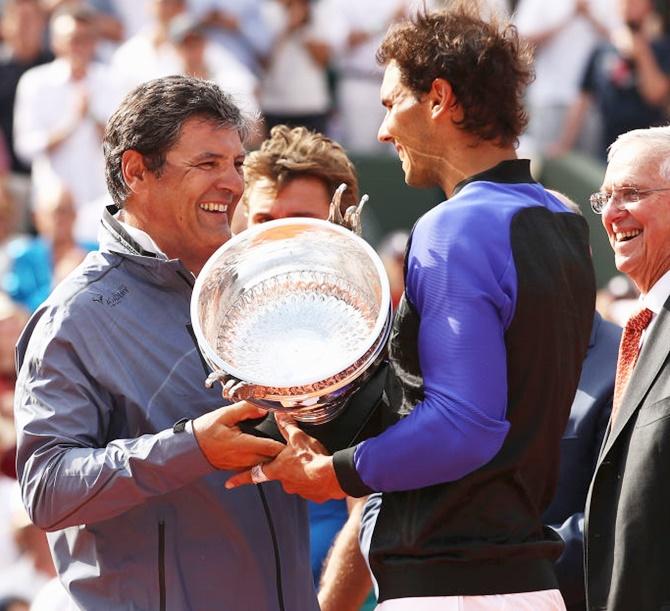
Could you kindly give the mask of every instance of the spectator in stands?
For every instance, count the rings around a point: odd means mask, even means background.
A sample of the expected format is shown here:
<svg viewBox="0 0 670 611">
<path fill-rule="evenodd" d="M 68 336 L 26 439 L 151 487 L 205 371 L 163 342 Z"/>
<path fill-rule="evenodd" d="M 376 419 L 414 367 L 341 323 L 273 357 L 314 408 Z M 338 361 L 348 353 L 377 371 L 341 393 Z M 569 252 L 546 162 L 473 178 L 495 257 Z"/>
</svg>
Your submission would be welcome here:
<svg viewBox="0 0 670 611">
<path fill-rule="evenodd" d="M 83 242 L 96 240 L 100 212 L 94 201 L 105 193 L 104 166 L 101 147 L 104 123 L 118 101 L 118 94 L 107 68 L 93 61 L 96 42 L 91 10 L 80 7 L 62 9 L 51 18 L 50 28 L 53 47 L 57 60 L 28 70 L 20 79 L 17 90 L 15 118 L 15 140 L 17 152 L 24 160 L 32 162 L 34 198 L 41 198 L 40 189 L 50 189 L 55 180 L 62 183 L 72 194 L 77 212 L 75 237 Z"/>
<path fill-rule="evenodd" d="M 4 187 L 9 173 L 11 161 L 10 160 L 10 155 L 4 135 L 0 128 L 0 187 Z"/>
<path fill-rule="evenodd" d="M 277 125 L 303 126 L 324 134 L 328 132 L 328 115 L 331 108 L 331 100 L 327 69 L 330 53 L 328 45 L 315 39 L 314 32 L 319 30 L 320 4 L 315 4 L 307 0 L 267 0 L 264 5 L 264 16 L 273 33 L 274 45 L 266 63 L 266 70 L 262 78 L 261 105 L 268 130 Z"/>
<path fill-rule="evenodd" d="M 54 58 L 51 53 L 43 48 L 45 27 L 45 16 L 38 0 L 6 0 L 3 13 L 0 19 L 0 31 L 2 42 L 0 49 L 0 129 L 6 141 L 11 159 L 11 169 L 10 188 L 20 212 L 20 223 L 25 228 L 28 224 L 28 219 L 30 184 L 30 164 L 24 163 L 16 153 L 14 141 L 14 109 L 17 84 L 24 72 L 33 67 L 50 61 Z"/>
<path fill-rule="evenodd" d="M 183 12 L 171 20 L 168 31 L 168 38 L 177 52 L 178 60 L 174 65 L 175 73 L 194 76 L 216 82 L 225 92 L 232 96 L 238 106 L 247 114 L 253 116 L 259 115 L 258 94 L 259 83 L 255 75 L 242 64 L 229 52 L 207 38 L 204 25 L 191 14 Z M 252 141 L 248 146 L 255 146 Z"/>
<path fill-rule="evenodd" d="M 101 46 L 114 45 L 124 40 L 124 31 L 122 22 L 116 15 L 112 4 L 112 0 L 42 0 L 41 4 L 47 11 L 50 16 L 57 12 L 63 8 L 72 8 L 76 6 L 83 7 L 88 7 L 94 10 L 91 20 L 95 30 L 99 52 Z M 109 53 L 105 53 L 105 58 Z"/>
<path fill-rule="evenodd" d="M 666 108 L 670 93 L 670 34 L 666 31 L 658 33 L 661 20 L 654 8 L 653 0 L 618 0 L 618 9 L 621 25 L 612 31 L 609 40 L 597 45 L 590 56 L 581 84 L 581 93 L 571 108 L 561 137 L 552 149 L 552 154 L 563 154 L 572 149 L 580 132 L 587 109 L 594 103 L 598 109 L 602 125 L 602 132 L 598 152 L 604 162 L 608 146 L 621 134 L 630 130 L 664 124 L 668 118 Z"/>
<path fill-rule="evenodd" d="M 7 0 L 0 22 L 0 30 L 2 42 L 0 49 L 0 128 L 7 142 L 12 160 L 11 167 L 13 171 L 28 175 L 30 167 L 22 162 L 15 153 L 13 133 L 14 107 L 16 88 L 21 75 L 28 69 L 52 60 L 52 54 L 43 48 L 45 25 L 45 17 L 38 0 Z"/>
<path fill-rule="evenodd" d="M 337 114 L 334 134 L 346 149 L 354 153 L 376 153 L 390 151 L 389 147 L 376 139 L 377 129 L 383 118 L 383 109 L 379 103 L 379 93 L 383 72 L 375 61 L 375 52 L 388 26 L 396 19 L 406 14 L 411 0 L 369 0 L 365 3 L 358 0 L 321 0 L 324 13 L 323 26 L 315 36 L 318 40 L 330 46 L 336 75 L 336 96 Z"/>
<path fill-rule="evenodd" d="M 231 94 L 243 110 L 250 115 L 258 113 L 257 92 L 258 80 L 254 74 L 229 51 L 206 36 L 206 30 L 197 18 L 188 12 L 186 0 L 151 0 L 152 20 L 149 25 L 122 45 L 115 53 L 112 62 L 113 71 L 123 90 L 127 91 L 148 80 L 176 74 L 191 75 L 215 81 L 225 91 Z M 248 145 L 253 146 L 256 142 L 252 139 Z"/>
<path fill-rule="evenodd" d="M 566 115 L 579 93 L 581 79 L 591 52 L 596 44 L 609 36 L 609 31 L 617 25 L 616 4 L 619 0 L 564 0 L 560 2 L 546 2 L 542 0 L 519 0 L 513 18 L 520 34 L 534 46 L 534 66 L 536 77 L 527 90 L 527 107 L 529 114 L 529 124 L 526 134 L 529 139 L 529 149 L 542 155 L 559 139 L 565 123 Z M 595 145 L 591 136 L 591 142 L 583 138 L 583 146 L 587 152 L 594 153 Z"/>
<path fill-rule="evenodd" d="M 140 84 L 146 81 L 179 72 L 179 62 L 174 49 L 169 41 L 169 30 L 172 19 L 186 11 L 186 0 L 147 0 L 150 8 L 150 20 L 147 25 L 121 45 L 113 55 L 111 63 L 113 71 L 124 93 L 128 92 Z"/>
<path fill-rule="evenodd" d="M 215 41 L 224 47 L 257 76 L 261 76 L 263 63 L 268 59 L 268 55 L 272 46 L 272 36 L 263 19 L 261 11 L 263 0 L 188 0 L 189 10 L 207 26 Z"/>
<path fill-rule="evenodd" d="M 62 185 L 55 185 L 51 190 L 41 193 L 34 210 L 34 222 L 39 236 L 18 236 L 7 244 L 6 251 L 10 261 L 9 270 L 0 278 L 2 287 L 12 299 L 32 312 L 45 300 L 55 285 L 59 282 L 82 261 L 87 252 L 96 249 L 96 243 L 77 243 L 74 238 L 73 231 L 76 214 L 71 193 Z"/>
<path fill-rule="evenodd" d="M 21 330 L 27 319 L 27 313 L 0 291 L 0 576 L 17 561 L 19 554 L 10 524 L 11 510 L 9 501 L 16 476 L 15 465 L 15 441 L 16 437 L 13 421 L 13 405 L 14 385 L 16 377 L 14 361 L 14 348 Z"/>
<path fill-rule="evenodd" d="M 102 0 L 110 5 L 111 13 L 122 23 L 123 40 L 127 40 L 135 35 L 149 24 L 151 20 L 149 3 L 145 0 L 140 1 L 136 0 Z M 92 0 L 95 4 L 93 5 L 97 8 L 97 0 Z"/>
</svg>

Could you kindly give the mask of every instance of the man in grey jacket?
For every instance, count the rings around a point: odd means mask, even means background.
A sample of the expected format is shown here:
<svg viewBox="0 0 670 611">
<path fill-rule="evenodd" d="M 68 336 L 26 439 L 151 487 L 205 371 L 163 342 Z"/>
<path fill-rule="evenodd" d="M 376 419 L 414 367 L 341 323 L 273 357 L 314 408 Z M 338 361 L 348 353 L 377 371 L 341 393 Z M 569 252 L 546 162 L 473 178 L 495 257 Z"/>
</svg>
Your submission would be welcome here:
<svg viewBox="0 0 670 611">
<path fill-rule="evenodd" d="M 306 510 L 302 500 L 285 494 L 277 482 L 231 491 L 223 488 L 229 472 L 267 460 L 282 448 L 278 442 L 244 434 L 236 423 L 264 413 L 244 402 L 224 407 L 218 391 L 205 389 L 203 367 L 187 329 L 193 280 L 211 254 L 230 237 L 228 222 L 243 191 L 244 138 L 247 126 L 237 107 L 214 84 L 187 77 L 170 77 L 143 84 L 127 97 L 108 123 L 104 143 L 108 187 L 116 206 L 103 215 L 99 252 L 92 253 L 34 314 L 19 341 L 17 358 L 16 419 L 18 434 L 18 473 L 25 503 L 34 523 L 46 530 L 59 575 L 76 604 L 83 609 L 204 610 L 208 609 L 312 611 L 318 608 L 311 578 Z"/>
</svg>

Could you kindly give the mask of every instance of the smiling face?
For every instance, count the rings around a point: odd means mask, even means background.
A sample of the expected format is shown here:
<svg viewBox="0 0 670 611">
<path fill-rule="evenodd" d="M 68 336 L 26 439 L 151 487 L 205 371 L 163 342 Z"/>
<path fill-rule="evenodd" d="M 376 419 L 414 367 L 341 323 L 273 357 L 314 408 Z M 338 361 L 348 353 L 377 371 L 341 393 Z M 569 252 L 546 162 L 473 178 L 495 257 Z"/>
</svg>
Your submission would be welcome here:
<svg viewBox="0 0 670 611">
<path fill-rule="evenodd" d="M 243 192 L 244 184 L 242 168 L 245 154 L 238 132 L 232 128 L 220 127 L 208 119 L 192 118 L 184 123 L 178 140 L 167 153 L 165 163 L 158 175 L 146 170 L 142 172 L 142 183 L 137 201 L 129 200 L 126 208 L 132 223 L 148 233 L 167 256 L 181 259 L 185 266 L 196 275 L 215 250 L 230 238 L 229 221 Z"/>
<path fill-rule="evenodd" d="M 611 204 L 604 209 L 602 221 L 615 255 L 615 266 L 632 279 L 642 293 L 646 293 L 670 267 L 670 192 L 656 192 L 642 195 L 639 202 L 631 203 L 622 210 L 618 210 Z M 625 148 L 620 149 L 609 162 L 601 191 L 609 193 L 627 185 L 641 190 L 670 187 L 670 181 L 659 175 L 660 156 L 637 142 Z"/>
<path fill-rule="evenodd" d="M 401 82 L 401 70 L 395 61 L 391 61 L 386 68 L 380 93 L 381 103 L 386 109 L 386 114 L 378 132 L 378 140 L 394 144 L 401 162 L 407 184 L 416 187 L 429 187 L 440 183 L 434 173 L 436 165 L 434 159 L 426 151 L 434 136 L 431 127 L 429 103 L 426 98 L 418 99 L 412 91 Z"/>
<path fill-rule="evenodd" d="M 263 178 L 253 183 L 246 197 L 248 209 L 248 227 L 277 219 L 293 217 L 303 217 L 323 219 L 327 219 L 329 211 L 330 197 L 326 186 L 322 180 L 311 176 L 305 176 L 292 179 L 278 191 L 275 184 L 267 178 Z"/>
</svg>

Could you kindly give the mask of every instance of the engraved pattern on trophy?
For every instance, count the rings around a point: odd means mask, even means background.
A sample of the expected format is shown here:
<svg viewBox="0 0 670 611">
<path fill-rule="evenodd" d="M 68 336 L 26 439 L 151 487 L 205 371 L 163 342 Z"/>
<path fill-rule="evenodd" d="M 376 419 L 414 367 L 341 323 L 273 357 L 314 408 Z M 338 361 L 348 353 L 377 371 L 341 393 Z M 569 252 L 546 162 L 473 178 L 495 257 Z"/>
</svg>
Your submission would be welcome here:
<svg viewBox="0 0 670 611">
<path fill-rule="evenodd" d="M 354 230 L 360 230 L 360 211 L 367 198 L 352 206 L 334 222 L 304 218 L 276 220 L 249 229 L 223 245 L 210 259 L 197 279 L 191 307 L 193 327 L 202 353 L 212 371 L 207 381 L 208 386 L 220 381 L 225 397 L 235 401 L 245 399 L 275 411 L 290 411 L 298 421 L 316 424 L 332 421 L 340 412 L 349 397 L 374 370 L 384 355 L 391 324 L 390 290 L 382 262 L 374 251 Z M 330 206 L 335 207 L 342 191 L 340 187 Z"/>
</svg>

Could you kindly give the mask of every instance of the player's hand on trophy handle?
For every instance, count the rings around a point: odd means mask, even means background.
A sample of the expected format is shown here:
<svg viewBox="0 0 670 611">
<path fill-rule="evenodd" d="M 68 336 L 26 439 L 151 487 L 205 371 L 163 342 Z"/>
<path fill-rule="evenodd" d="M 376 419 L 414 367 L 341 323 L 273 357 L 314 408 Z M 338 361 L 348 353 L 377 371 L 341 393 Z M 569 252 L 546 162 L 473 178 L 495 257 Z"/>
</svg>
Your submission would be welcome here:
<svg viewBox="0 0 670 611">
<path fill-rule="evenodd" d="M 308 435 L 297 426 L 290 415 L 276 413 L 275 418 L 278 428 L 286 440 L 286 445 L 274 459 L 262 465 L 263 474 L 269 480 L 278 480 L 287 493 L 299 495 L 309 500 L 320 503 L 335 498 L 345 498 L 346 494 L 340 486 L 335 473 L 331 456 L 319 441 Z M 254 483 L 251 471 L 247 470 L 232 477 L 226 482 L 226 488 L 233 488 L 246 484 Z"/>
<path fill-rule="evenodd" d="M 204 414 L 192 421 L 193 431 L 197 441 L 205 457 L 214 467 L 224 470 L 235 470 L 244 469 L 267 460 L 277 455 L 285 446 L 281 443 L 271 439 L 259 437 L 242 432 L 237 425 L 240 421 L 262 417 L 266 415 L 266 411 L 246 401 L 242 401 Z"/>
</svg>

